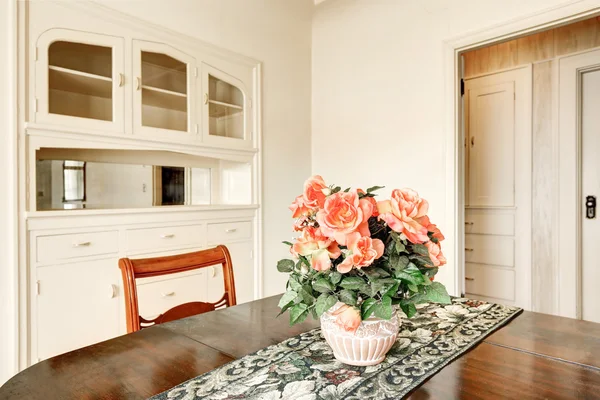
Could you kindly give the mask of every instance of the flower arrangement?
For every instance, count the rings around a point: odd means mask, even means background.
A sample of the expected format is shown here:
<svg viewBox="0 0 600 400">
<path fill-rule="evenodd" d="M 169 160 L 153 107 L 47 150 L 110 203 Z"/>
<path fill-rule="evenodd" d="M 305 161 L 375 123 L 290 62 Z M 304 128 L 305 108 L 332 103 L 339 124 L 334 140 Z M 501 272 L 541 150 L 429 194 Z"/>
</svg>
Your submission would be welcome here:
<svg viewBox="0 0 600 400">
<path fill-rule="evenodd" d="M 279 303 L 282 313 L 289 311 L 291 325 L 301 322 L 310 314 L 316 319 L 339 302 L 345 303 L 334 312 L 337 325 L 350 332 L 355 332 L 362 321 L 373 315 L 382 319 L 390 319 L 396 305 L 410 318 L 416 313 L 416 304 L 432 302 L 450 304 L 450 299 L 444 286 L 434 280 L 435 274 L 446 262 L 440 246 L 445 237 L 428 218 L 428 202 L 411 189 L 394 189 L 389 200 L 375 201 L 375 192 L 383 187 L 374 186 L 365 190 L 348 188 L 342 191 L 338 185 L 327 186 L 321 176 L 316 175 L 305 181 L 303 194 L 297 197 L 289 207 L 295 220 L 294 230 L 300 234 L 294 242 L 286 242 L 294 259 L 279 260 L 277 267 L 280 272 L 289 273 L 287 288 Z"/>
</svg>

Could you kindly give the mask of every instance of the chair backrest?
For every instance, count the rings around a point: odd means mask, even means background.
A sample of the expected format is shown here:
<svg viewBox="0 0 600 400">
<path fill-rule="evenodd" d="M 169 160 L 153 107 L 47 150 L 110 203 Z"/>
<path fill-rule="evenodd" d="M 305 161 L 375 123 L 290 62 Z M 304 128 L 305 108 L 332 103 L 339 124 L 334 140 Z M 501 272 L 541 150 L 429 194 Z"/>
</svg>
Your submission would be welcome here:
<svg viewBox="0 0 600 400">
<path fill-rule="evenodd" d="M 172 256 L 138 259 L 123 258 L 118 261 L 122 274 L 124 286 L 127 324 L 128 333 L 134 332 L 147 327 L 225 307 L 236 305 L 236 298 L 233 271 L 230 254 L 226 246 L 220 245 L 214 248 L 195 252 Z M 182 272 L 214 266 L 219 264 L 223 265 L 223 272 L 225 293 L 221 299 L 214 303 L 202 302 L 194 302 L 182 304 L 168 310 L 152 320 L 146 320 L 139 315 L 139 309 L 137 292 L 136 279 L 158 276 Z"/>
</svg>

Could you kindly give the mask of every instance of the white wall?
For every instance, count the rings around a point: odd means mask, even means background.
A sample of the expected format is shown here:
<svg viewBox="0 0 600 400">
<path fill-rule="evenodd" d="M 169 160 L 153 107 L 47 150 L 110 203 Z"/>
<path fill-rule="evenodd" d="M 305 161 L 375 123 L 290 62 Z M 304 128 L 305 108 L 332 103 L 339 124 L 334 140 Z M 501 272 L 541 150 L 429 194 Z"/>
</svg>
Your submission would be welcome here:
<svg viewBox="0 0 600 400">
<path fill-rule="evenodd" d="M 15 125 L 16 119 L 14 89 L 16 88 L 14 47 L 16 27 L 14 23 L 15 9 L 13 1 L 0 1 L 0 178 L 0 187 L 4 190 L 0 191 L 0 386 L 16 372 L 16 350 L 15 346 L 17 323 L 15 296 L 17 287 L 16 266 L 16 225 L 17 221 L 16 208 L 16 129 Z"/>
<path fill-rule="evenodd" d="M 313 6 L 312 0 L 101 0 L 97 2 L 135 16 L 259 60 L 263 62 L 263 112 L 263 158 L 264 282 L 264 295 L 270 295 L 283 292 L 285 288 L 286 276 L 276 271 L 276 262 L 287 254 L 286 247 L 280 243 L 292 236 L 290 213 L 287 207 L 301 191 L 303 181 L 310 175 L 311 169 L 310 159 L 311 21 Z"/>
<path fill-rule="evenodd" d="M 312 85 L 312 171 L 320 174 L 329 182 L 335 182 L 343 187 L 353 185 L 386 185 L 388 189 L 402 187 L 412 187 L 430 201 L 430 216 L 444 231 L 446 218 L 445 103 L 444 41 L 475 31 L 484 29 L 573 1 L 555 0 L 421 0 L 417 1 L 381 0 L 329 0 L 316 7 L 313 18 Z M 440 270 L 440 279 L 448 286 L 453 286 L 453 266 Z"/>
</svg>

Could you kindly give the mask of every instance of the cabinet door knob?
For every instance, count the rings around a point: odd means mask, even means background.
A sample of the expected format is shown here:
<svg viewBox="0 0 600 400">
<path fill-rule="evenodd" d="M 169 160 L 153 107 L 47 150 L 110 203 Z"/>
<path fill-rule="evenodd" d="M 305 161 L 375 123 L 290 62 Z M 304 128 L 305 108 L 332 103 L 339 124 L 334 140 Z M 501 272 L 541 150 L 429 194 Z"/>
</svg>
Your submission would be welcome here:
<svg viewBox="0 0 600 400">
<path fill-rule="evenodd" d="M 174 234 L 171 233 L 167 234 L 163 234 L 159 236 L 164 239 L 172 238 L 176 235 Z"/>
<path fill-rule="evenodd" d="M 112 284 L 110 286 L 109 298 L 115 298 L 117 293 L 117 289 L 116 285 Z"/>
<path fill-rule="evenodd" d="M 81 242 L 73 243 L 73 247 L 83 247 L 90 246 L 91 244 L 91 242 L 87 241 L 85 242 Z"/>
<path fill-rule="evenodd" d="M 465 280 L 470 281 L 474 281 L 475 279 L 476 278 L 469 277 L 465 277 Z"/>
<path fill-rule="evenodd" d="M 162 293 L 162 297 L 169 297 L 174 295 L 175 293 L 174 291 L 170 291 L 172 292 Z"/>
<path fill-rule="evenodd" d="M 226 229 L 225 232 L 228 233 L 233 233 L 237 231 L 237 229 L 235 228 L 229 228 L 231 229 Z"/>
<path fill-rule="evenodd" d="M 123 86 L 125 82 L 125 78 L 123 73 L 119 73 L 119 85 L 117 86 L 121 87 Z"/>
</svg>

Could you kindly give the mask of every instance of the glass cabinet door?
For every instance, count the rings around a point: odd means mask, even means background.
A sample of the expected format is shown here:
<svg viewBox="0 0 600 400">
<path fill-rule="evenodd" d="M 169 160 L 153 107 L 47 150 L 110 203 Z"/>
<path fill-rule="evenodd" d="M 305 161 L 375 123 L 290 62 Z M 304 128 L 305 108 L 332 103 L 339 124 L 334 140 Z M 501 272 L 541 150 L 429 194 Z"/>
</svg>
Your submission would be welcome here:
<svg viewBox="0 0 600 400">
<path fill-rule="evenodd" d="M 204 100 L 204 137 L 206 142 L 226 146 L 245 146 L 249 141 L 251 136 L 248 127 L 248 103 L 244 86 L 241 81 L 205 64 L 203 68 Z"/>
<path fill-rule="evenodd" d="M 173 134 L 182 133 L 192 137 L 189 133 L 196 133 L 197 129 L 195 124 L 194 111 L 194 90 L 195 60 L 191 57 L 166 45 L 135 40 L 134 45 L 134 69 L 136 78 L 134 100 L 134 133 L 142 132 L 148 134 L 173 136 Z"/>
<path fill-rule="evenodd" d="M 37 122 L 59 123 L 59 124 L 119 131 L 123 131 L 123 99 L 125 78 L 123 74 L 123 39 L 101 35 L 57 29 L 46 32 L 38 41 L 37 51 L 39 59 L 36 65 L 36 103 L 34 107 Z"/>
</svg>

